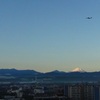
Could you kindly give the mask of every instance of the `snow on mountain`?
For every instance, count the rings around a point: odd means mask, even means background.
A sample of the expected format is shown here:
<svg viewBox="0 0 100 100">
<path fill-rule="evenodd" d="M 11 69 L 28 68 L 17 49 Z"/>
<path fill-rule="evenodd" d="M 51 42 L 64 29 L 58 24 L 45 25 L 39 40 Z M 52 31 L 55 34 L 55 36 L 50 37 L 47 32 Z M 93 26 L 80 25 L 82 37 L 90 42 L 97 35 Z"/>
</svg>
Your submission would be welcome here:
<svg viewBox="0 0 100 100">
<path fill-rule="evenodd" d="M 77 67 L 77 68 L 74 69 L 70 72 L 86 72 L 86 71 L 82 69 Z"/>
</svg>

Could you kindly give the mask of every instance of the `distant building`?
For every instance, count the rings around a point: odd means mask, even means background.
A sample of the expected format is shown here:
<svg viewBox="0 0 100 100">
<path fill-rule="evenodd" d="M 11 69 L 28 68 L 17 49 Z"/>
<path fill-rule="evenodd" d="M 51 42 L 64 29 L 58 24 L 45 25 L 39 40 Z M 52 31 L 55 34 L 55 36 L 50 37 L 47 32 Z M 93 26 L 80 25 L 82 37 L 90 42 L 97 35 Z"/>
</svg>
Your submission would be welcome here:
<svg viewBox="0 0 100 100">
<path fill-rule="evenodd" d="M 40 93 L 44 93 L 44 89 L 42 88 L 35 88 L 34 91 L 35 94 Z"/>
</svg>

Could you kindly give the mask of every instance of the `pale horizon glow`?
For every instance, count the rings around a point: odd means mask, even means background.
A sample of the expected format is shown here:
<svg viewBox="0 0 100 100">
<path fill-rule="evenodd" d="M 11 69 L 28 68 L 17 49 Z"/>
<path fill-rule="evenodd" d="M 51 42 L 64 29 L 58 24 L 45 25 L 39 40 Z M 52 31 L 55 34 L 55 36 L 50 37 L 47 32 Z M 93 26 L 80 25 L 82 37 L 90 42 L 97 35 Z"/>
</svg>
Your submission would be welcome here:
<svg viewBox="0 0 100 100">
<path fill-rule="evenodd" d="M 84 1 L 78 0 L 7 0 L 0 0 L 0 69 L 3 68 L 29 69 L 30 69 L 43 72 L 48 72 L 54 70 L 58 70 L 67 72 L 73 70 L 73 69 L 78 67 L 84 70 L 89 71 L 100 71 L 100 16 L 100 12 L 99 14 L 100 6 L 100 1 L 98 0 L 82 0 Z M 88 17 L 92 17 L 92 19 L 85 19 Z"/>
</svg>

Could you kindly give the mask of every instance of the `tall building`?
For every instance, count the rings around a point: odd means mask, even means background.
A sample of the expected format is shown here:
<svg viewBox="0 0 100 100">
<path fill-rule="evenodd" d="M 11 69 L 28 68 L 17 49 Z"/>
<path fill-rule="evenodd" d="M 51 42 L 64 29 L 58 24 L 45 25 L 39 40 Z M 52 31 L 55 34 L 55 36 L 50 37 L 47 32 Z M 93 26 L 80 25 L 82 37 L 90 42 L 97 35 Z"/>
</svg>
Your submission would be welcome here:
<svg viewBox="0 0 100 100">
<path fill-rule="evenodd" d="M 64 85 L 64 96 L 68 97 L 68 85 Z"/>
<path fill-rule="evenodd" d="M 84 84 L 76 84 L 68 86 L 68 97 L 72 98 L 72 100 L 94 100 L 94 94 L 92 93 L 94 93 L 93 89 L 94 91 L 93 86 L 94 85 Z"/>
<path fill-rule="evenodd" d="M 99 85 L 95 85 L 97 86 L 94 86 L 94 100 L 100 100 L 100 86 Z"/>
<path fill-rule="evenodd" d="M 85 84 L 87 85 L 83 85 L 83 89 L 84 93 L 83 98 L 84 96 L 84 100 L 94 100 L 94 88 L 93 84 Z"/>
</svg>

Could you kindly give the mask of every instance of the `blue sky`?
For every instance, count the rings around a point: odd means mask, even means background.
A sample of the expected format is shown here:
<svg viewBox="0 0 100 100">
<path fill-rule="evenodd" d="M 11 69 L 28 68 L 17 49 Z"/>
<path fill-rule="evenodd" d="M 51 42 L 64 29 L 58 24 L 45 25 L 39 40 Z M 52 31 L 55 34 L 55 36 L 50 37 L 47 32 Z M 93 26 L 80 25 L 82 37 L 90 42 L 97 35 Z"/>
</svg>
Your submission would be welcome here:
<svg viewBox="0 0 100 100">
<path fill-rule="evenodd" d="M 90 71 L 100 71 L 100 17 L 100 1 L 98 0 L 0 0 L 0 68 L 8 68 L 27 69 L 31 69 L 44 72 L 50 71 L 54 70 L 69 71 L 77 67 L 79 67 L 85 70 Z M 89 16 L 93 18 L 89 20 L 85 18 Z"/>
</svg>

